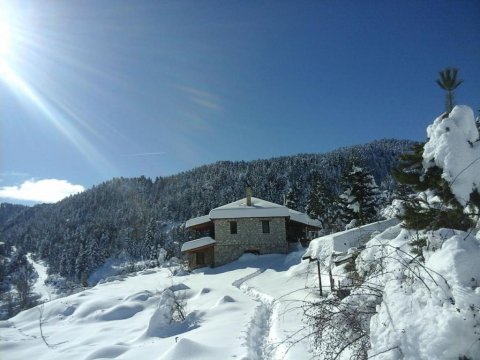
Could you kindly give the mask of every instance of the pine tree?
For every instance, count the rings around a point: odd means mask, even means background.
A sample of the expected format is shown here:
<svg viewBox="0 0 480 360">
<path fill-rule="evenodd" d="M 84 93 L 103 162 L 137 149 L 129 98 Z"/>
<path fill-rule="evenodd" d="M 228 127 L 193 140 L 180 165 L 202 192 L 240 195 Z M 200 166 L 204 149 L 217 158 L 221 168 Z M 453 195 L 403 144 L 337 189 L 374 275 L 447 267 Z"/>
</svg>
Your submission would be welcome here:
<svg viewBox="0 0 480 360">
<path fill-rule="evenodd" d="M 440 78 L 436 80 L 437 84 L 443 89 L 447 92 L 446 95 L 446 112 L 449 113 L 451 112 L 454 106 L 454 91 L 464 80 L 457 80 L 458 69 L 454 68 L 447 68 L 439 72 Z"/>
<path fill-rule="evenodd" d="M 398 183 L 398 185 L 395 191 L 395 198 L 406 201 L 410 200 L 410 195 L 417 191 L 423 191 L 427 189 L 428 185 L 420 180 L 423 174 L 423 158 L 422 158 L 424 143 L 413 144 L 411 151 L 401 155 L 400 154 L 398 166 L 392 170 L 392 175 Z"/>
<path fill-rule="evenodd" d="M 14 285 L 17 295 L 19 299 L 20 307 L 22 310 L 30 308 L 33 305 L 31 297 L 33 287 L 31 281 L 30 281 L 33 275 L 34 270 L 31 268 L 30 264 L 26 265 L 23 265 L 14 272 L 12 276 L 12 284 Z"/>
<path fill-rule="evenodd" d="M 330 190 L 326 188 L 323 180 L 319 178 L 316 181 L 314 186 L 311 191 L 307 200 L 307 204 L 305 209 L 307 213 L 311 218 L 319 220 L 321 222 L 323 231 L 326 234 L 330 233 L 334 230 L 335 226 L 337 211 L 337 205 L 335 201 L 335 198 Z"/>
<path fill-rule="evenodd" d="M 355 226 L 360 226 L 378 220 L 378 211 L 377 207 L 380 194 L 374 179 L 370 172 L 353 164 L 351 169 L 345 173 L 342 179 L 345 189 L 343 193 L 339 196 L 341 205 L 341 210 L 342 220 L 347 224 L 353 221 Z"/>
<path fill-rule="evenodd" d="M 393 170 L 393 175 L 398 182 L 402 185 L 420 194 L 404 199 L 404 212 L 400 219 L 404 221 L 404 226 L 409 229 L 420 230 L 424 229 L 433 230 L 441 228 L 450 228 L 462 230 L 467 230 L 473 225 L 472 220 L 464 213 L 464 209 L 456 199 L 451 190 L 449 185 L 442 177 L 442 169 L 437 166 L 429 167 L 426 171 L 423 167 L 423 148 L 424 144 L 417 144 L 412 147 L 412 151 L 400 156 L 400 161 L 398 167 Z M 430 197 L 436 196 L 443 202 L 440 204 L 432 204 L 428 199 L 425 193 L 428 189 Z"/>
<path fill-rule="evenodd" d="M 71 277 L 72 273 L 72 270 L 70 266 L 70 261 L 68 260 L 72 257 L 65 251 L 64 250 L 61 254 L 59 268 L 59 273 L 63 276 L 67 277 L 67 278 Z"/>
<path fill-rule="evenodd" d="M 93 271 L 97 268 L 102 265 L 106 257 L 102 247 L 99 242 L 104 243 L 108 237 L 103 233 L 100 242 L 96 238 L 94 237 L 90 238 L 86 246 L 86 255 L 88 267 L 89 271 Z"/>
<path fill-rule="evenodd" d="M 80 247 L 75 263 L 75 273 L 76 277 L 84 287 L 88 285 L 87 281 L 89 272 L 87 255 L 83 244 L 81 244 Z"/>
<path fill-rule="evenodd" d="M 298 192 L 297 188 L 293 186 L 294 187 L 290 187 L 287 193 L 285 201 L 285 206 L 290 209 L 299 211 L 298 210 L 299 203 L 298 196 Z"/>
<path fill-rule="evenodd" d="M 157 245 L 155 241 L 155 222 L 152 218 L 147 225 L 144 243 L 145 259 L 148 260 L 151 266 L 158 266 L 158 250 Z"/>
</svg>

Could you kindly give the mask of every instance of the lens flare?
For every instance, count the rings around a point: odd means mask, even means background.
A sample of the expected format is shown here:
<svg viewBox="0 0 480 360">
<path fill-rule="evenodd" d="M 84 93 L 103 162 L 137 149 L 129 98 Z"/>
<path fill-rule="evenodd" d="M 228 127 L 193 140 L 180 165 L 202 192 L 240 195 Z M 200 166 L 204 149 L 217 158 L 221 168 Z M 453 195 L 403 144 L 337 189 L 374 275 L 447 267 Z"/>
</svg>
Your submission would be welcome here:
<svg viewBox="0 0 480 360">
<path fill-rule="evenodd" d="M 0 19 L 0 58 L 4 58 L 5 57 L 9 54 L 11 46 L 10 47 L 11 39 L 11 32 L 8 26 L 4 21 L 3 19 Z"/>
<path fill-rule="evenodd" d="M 116 173 L 115 169 L 99 151 L 90 139 L 93 133 L 97 139 L 101 137 L 87 121 L 83 121 L 81 114 L 77 113 L 69 102 L 67 94 L 69 90 L 66 86 L 62 87 L 58 85 L 77 82 L 80 76 L 74 72 L 66 73 L 66 61 L 57 61 L 67 56 L 60 51 L 61 47 L 52 46 L 52 35 L 50 29 L 53 19 L 47 16 L 43 17 L 39 9 L 31 8 L 27 11 L 16 7 L 0 0 L 0 78 L 19 99 L 24 106 L 33 109 L 39 116 L 35 117 L 35 121 L 40 121 L 47 126 L 53 126 L 75 147 L 91 165 L 104 175 Z M 63 78 L 58 77 L 59 70 L 62 71 Z"/>
</svg>

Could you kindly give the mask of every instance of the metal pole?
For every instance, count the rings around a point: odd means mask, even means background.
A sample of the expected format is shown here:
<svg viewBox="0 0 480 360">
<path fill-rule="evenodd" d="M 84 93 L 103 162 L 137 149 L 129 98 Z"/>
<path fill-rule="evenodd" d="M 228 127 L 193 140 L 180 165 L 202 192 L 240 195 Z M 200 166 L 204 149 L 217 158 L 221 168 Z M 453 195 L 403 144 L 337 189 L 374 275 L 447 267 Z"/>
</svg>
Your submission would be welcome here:
<svg viewBox="0 0 480 360">
<path fill-rule="evenodd" d="M 320 269 L 320 263 L 318 258 L 317 260 L 317 266 L 319 282 L 320 297 L 323 297 L 322 286 L 321 276 Z"/>
</svg>

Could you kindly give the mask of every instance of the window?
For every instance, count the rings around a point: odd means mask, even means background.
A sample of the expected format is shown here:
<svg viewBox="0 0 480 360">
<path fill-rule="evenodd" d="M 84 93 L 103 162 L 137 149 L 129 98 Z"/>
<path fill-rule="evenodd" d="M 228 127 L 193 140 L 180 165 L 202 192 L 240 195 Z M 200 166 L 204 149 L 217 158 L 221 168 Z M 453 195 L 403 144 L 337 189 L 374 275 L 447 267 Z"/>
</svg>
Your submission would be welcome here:
<svg viewBox="0 0 480 360">
<path fill-rule="evenodd" d="M 235 221 L 231 221 L 230 224 L 230 234 L 237 234 L 237 222 Z"/>
<path fill-rule="evenodd" d="M 270 233 L 270 224 L 269 226 L 270 221 L 266 220 L 262 220 L 262 227 L 263 233 Z"/>
<path fill-rule="evenodd" d="M 197 252 L 196 255 L 196 264 L 199 265 L 204 265 L 205 263 L 205 254 L 202 252 Z"/>
</svg>

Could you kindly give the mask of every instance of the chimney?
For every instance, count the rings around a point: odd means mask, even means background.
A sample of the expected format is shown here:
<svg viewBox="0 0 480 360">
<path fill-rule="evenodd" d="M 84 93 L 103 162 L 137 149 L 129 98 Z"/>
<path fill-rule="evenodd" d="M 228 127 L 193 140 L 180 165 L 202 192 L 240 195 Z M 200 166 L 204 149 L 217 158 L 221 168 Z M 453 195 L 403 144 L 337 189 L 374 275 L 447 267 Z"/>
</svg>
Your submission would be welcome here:
<svg viewBox="0 0 480 360">
<path fill-rule="evenodd" d="M 247 185 L 246 190 L 246 205 L 248 206 L 252 206 L 252 201 L 251 196 L 252 198 L 252 192 L 251 187 Z"/>
</svg>

